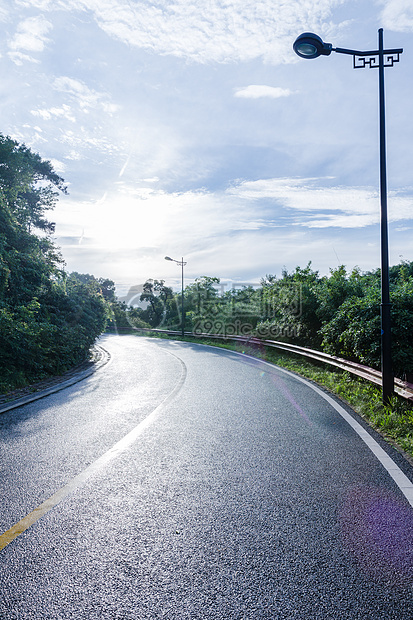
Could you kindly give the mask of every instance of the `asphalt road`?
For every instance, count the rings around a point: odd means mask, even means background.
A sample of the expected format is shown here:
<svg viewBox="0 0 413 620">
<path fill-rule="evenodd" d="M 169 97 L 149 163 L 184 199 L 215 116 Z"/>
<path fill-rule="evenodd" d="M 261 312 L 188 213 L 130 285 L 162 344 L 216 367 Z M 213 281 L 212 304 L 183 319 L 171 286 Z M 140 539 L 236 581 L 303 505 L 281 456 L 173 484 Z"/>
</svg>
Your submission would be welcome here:
<svg viewBox="0 0 413 620">
<path fill-rule="evenodd" d="M 111 362 L 80 383 L 38 401 L 0 415 L 1 476 L 0 532 L 15 531 L 8 541 L 2 534 L 3 548 L 0 552 L 0 619 L 171 620 L 348 619 L 413 620 L 413 508 L 404 494 L 393 478 L 366 443 L 334 406 L 309 384 L 273 366 L 230 352 L 200 345 L 127 336 L 106 336 L 100 343 L 111 353 Z M 384 447 L 395 463 L 413 481 L 411 466 L 391 448 Z"/>
</svg>

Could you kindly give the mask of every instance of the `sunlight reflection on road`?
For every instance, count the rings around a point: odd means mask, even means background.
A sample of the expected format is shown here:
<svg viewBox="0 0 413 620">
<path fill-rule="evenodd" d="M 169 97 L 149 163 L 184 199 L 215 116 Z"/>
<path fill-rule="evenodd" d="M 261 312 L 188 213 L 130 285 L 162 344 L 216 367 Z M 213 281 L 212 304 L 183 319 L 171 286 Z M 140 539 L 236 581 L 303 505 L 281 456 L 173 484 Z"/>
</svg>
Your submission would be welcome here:
<svg viewBox="0 0 413 620">
<path fill-rule="evenodd" d="M 413 510 L 394 495 L 375 488 L 354 487 L 348 494 L 340 516 L 341 529 L 344 546 L 353 554 L 364 573 L 370 577 L 387 583 L 392 586 L 407 586 L 413 584 Z"/>
</svg>

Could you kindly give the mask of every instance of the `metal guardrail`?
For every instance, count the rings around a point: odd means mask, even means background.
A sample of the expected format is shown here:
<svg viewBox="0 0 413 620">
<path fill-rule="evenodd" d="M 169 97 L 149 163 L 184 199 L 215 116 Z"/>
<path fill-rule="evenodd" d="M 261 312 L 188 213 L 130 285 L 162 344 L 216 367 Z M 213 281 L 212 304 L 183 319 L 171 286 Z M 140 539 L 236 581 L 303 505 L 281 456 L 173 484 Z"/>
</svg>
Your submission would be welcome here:
<svg viewBox="0 0 413 620">
<path fill-rule="evenodd" d="M 264 346 L 300 355 L 330 365 L 334 366 L 377 385 L 382 385 L 382 372 L 358 363 L 350 361 L 315 350 L 287 343 L 276 341 L 259 339 L 255 337 L 201 333 L 185 332 L 186 336 L 198 338 L 235 341 L 260 346 Z M 398 378 L 394 378 L 394 390 L 400 397 L 413 402 L 413 384 L 402 380 Z M 137 331 L 147 331 L 175 336 L 182 336 L 180 331 L 154 329 L 149 330 L 140 329 Z"/>
</svg>

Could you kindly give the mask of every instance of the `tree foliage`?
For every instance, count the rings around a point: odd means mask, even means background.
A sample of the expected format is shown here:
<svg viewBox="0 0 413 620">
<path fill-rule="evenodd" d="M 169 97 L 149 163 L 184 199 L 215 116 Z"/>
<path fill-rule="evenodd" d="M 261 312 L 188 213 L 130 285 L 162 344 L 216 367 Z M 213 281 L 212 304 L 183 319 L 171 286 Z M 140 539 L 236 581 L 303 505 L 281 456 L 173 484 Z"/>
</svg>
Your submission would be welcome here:
<svg viewBox="0 0 413 620">
<path fill-rule="evenodd" d="M 153 328 L 161 327 L 167 310 L 168 302 L 173 298 L 173 290 L 165 285 L 164 280 L 156 280 L 148 279 L 143 286 L 143 291 L 140 297 L 140 301 L 147 302 L 147 308 L 141 312 L 141 318 Z"/>
<path fill-rule="evenodd" d="M 381 295 L 380 270 L 363 273 L 356 267 L 348 273 L 344 265 L 330 270 L 329 276 L 322 276 L 308 264 L 305 268 L 296 267 L 291 273 L 284 270 L 280 278 L 270 274 L 261 280 L 260 286 L 244 286 L 225 291 L 218 277 L 205 276 L 186 286 L 184 297 L 186 331 L 232 335 L 253 335 L 268 339 L 293 343 L 321 350 L 380 369 L 381 345 L 380 301 Z M 400 377 L 412 376 L 413 366 L 413 263 L 404 262 L 390 268 L 390 279 L 392 310 L 392 321 L 393 365 L 395 374 Z M 163 309 L 162 326 L 178 330 L 181 324 L 181 293 L 173 295 L 169 292 L 166 301 L 158 302 Z M 153 287 L 150 294 L 156 294 Z"/>
<path fill-rule="evenodd" d="M 6 137 L 0 135 L 0 353 L 1 367 L 0 390 L 3 392 L 50 375 L 58 374 L 87 358 L 91 344 L 105 327 L 107 307 L 103 291 L 110 297 L 110 285 L 88 275 L 86 280 L 78 274 L 68 275 L 64 269 L 64 261 L 52 238 L 55 225 L 46 218 L 47 212 L 55 206 L 59 192 L 66 192 L 63 179 L 54 172 L 51 163 L 43 160 L 29 149 Z"/>
</svg>

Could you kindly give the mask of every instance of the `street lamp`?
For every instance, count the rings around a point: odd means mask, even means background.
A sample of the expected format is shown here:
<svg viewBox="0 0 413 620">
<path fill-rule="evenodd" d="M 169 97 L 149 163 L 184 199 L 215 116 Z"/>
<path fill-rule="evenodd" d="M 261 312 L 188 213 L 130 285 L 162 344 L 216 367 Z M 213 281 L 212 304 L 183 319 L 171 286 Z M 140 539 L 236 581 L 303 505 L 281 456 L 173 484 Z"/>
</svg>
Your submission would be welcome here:
<svg viewBox="0 0 413 620">
<path fill-rule="evenodd" d="M 329 56 L 332 51 L 353 56 L 353 68 L 379 68 L 379 126 L 380 148 L 380 195 L 381 217 L 381 358 L 382 380 L 382 393 L 383 403 L 388 403 L 394 391 L 394 378 L 392 370 L 391 343 L 391 323 L 389 282 L 387 195 L 386 162 L 385 114 L 384 67 L 391 67 L 400 60 L 400 55 L 404 49 L 391 49 L 385 50 L 383 46 L 383 28 L 378 30 L 378 50 L 370 51 L 360 51 L 341 48 L 334 48 L 330 43 L 324 43 L 320 37 L 312 33 L 302 33 L 293 44 L 293 49 L 300 57 L 310 59 L 316 58 L 322 55 Z"/>
<path fill-rule="evenodd" d="M 181 283 L 181 311 L 182 315 L 181 322 L 181 329 L 182 337 L 184 337 L 185 318 L 184 309 L 184 266 L 188 263 L 183 261 L 183 256 L 181 261 L 176 260 L 166 255 L 165 260 L 166 260 L 174 262 L 180 266 L 181 266 L 182 270 Z"/>
</svg>

